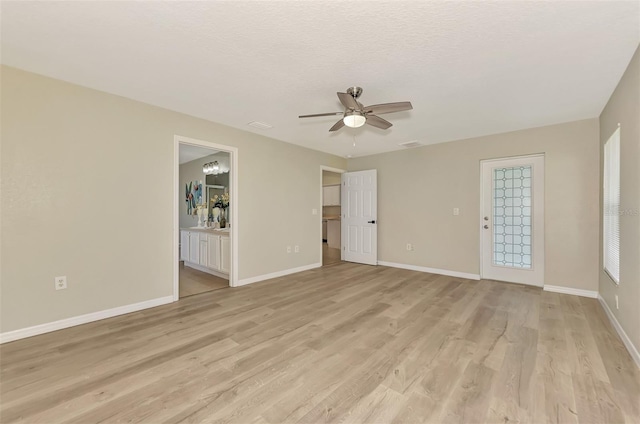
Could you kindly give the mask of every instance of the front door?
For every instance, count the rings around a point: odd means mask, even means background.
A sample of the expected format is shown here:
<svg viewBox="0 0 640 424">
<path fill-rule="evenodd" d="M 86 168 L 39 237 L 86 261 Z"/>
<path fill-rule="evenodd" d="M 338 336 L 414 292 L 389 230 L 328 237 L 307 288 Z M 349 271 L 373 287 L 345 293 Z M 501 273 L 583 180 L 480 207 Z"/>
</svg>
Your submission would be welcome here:
<svg viewBox="0 0 640 424">
<path fill-rule="evenodd" d="M 341 233 L 342 245 L 342 260 L 372 265 L 377 265 L 377 170 L 367 170 L 366 171 L 348 172 L 341 175 L 342 188 L 341 193 L 342 217 Z"/>
<path fill-rule="evenodd" d="M 482 161 L 481 168 L 482 187 L 481 212 L 480 220 L 482 253 L 481 258 L 481 278 L 533 285 L 542 287 L 544 283 L 544 155 Z"/>
</svg>

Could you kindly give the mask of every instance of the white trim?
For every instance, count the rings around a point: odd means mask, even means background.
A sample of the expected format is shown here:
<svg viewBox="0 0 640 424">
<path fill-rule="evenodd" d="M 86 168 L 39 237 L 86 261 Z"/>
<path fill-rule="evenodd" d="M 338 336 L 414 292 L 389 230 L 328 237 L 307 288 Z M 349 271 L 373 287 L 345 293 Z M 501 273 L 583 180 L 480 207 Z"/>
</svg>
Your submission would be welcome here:
<svg viewBox="0 0 640 424">
<path fill-rule="evenodd" d="M 180 144 L 184 144 L 210 148 L 214 150 L 226 152 L 230 154 L 230 162 L 231 166 L 230 175 L 230 185 L 229 190 L 230 196 L 233 201 L 230 236 L 231 248 L 231 267 L 229 277 L 229 284 L 232 288 L 238 286 L 239 266 L 239 257 L 238 253 L 239 241 L 239 225 L 238 212 L 239 208 L 238 159 L 238 148 L 177 135 L 174 135 L 174 168 L 173 189 L 174 193 L 173 222 L 173 298 L 176 302 L 179 298 L 179 240 L 180 236 L 179 215 L 179 208 L 182 204 L 180 197 L 179 176 L 179 148 Z"/>
<path fill-rule="evenodd" d="M 0 344 L 55 331 L 96 321 L 155 307 L 173 302 L 173 295 L 163 297 L 123 306 L 64 319 L 52 322 L 2 333 L 0 335 Z"/>
<path fill-rule="evenodd" d="M 330 167 L 325 165 L 320 165 L 321 171 L 323 170 L 335 173 L 339 173 L 341 174 L 347 172 L 347 171 L 343 169 Z"/>
<path fill-rule="evenodd" d="M 398 268 L 416 271 L 449 276 L 461 278 L 466 279 L 476 280 L 480 280 L 480 276 L 478 274 L 474 274 L 455 271 L 440 269 L 426 267 L 413 265 L 396 263 L 383 261 L 378 261 L 377 264 L 383 266 Z"/>
<path fill-rule="evenodd" d="M 640 353 L 628 336 L 618 321 L 606 302 L 599 293 L 597 297 L 612 325 L 618 334 L 638 368 L 640 368 Z"/>
<path fill-rule="evenodd" d="M 322 264 L 323 262 L 323 252 L 322 248 L 323 238 L 322 236 L 323 220 L 323 171 L 327 171 L 341 174 L 346 172 L 346 170 L 331 167 L 324 165 L 320 165 L 320 204 L 319 213 L 320 235 L 320 246 L 319 263 Z M 342 259 L 343 250 L 341 247 L 341 261 Z"/>
<path fill-rule="evenodd" d="M 320 263 L 315 263 L 313 264 L 307 265 L 295 268 L 288 269 L 258 276 L 246 278 L 238 281 L 236 286 L 242 286 L 266 280 L 284 276 L 305 271 L 321 267 L 323 265 Z"/>
<path fill-rule="evenodd" d="M 544 157 L 545 153 L 543 152 L 539 152 L 541 153 L 534 153 L 522 155 L 493 158 L 487 159 L 482 159 L 481 162 L 490 162 L 507 160 L 518 159 L 527 158 Z"/>
<path fill-rule="evenodd" d="M 589 290 L 571 288 L 569 287 L 558 286 L 550 285 L 544 285 L 543 290 L 545 291 L 558 293 L 578 296 L 592 298 L 598 298 L 598 292 Z"/>
</svg>

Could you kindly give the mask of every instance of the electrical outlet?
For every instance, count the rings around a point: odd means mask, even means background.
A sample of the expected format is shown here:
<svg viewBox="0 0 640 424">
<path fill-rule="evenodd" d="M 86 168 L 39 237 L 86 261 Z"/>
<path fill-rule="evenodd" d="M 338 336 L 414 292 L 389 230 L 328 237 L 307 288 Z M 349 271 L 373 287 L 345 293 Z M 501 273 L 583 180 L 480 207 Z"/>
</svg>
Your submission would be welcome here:
<svg viewBox="0 0 640 424">
<path fill-rule="evenodd" d="M 299 253 L 300 251 L 300 247 L 297 245 L 294 246 L 294 251 L 295 253 Z"/>
<path fill-rule="evenodd" d="M 409 251 L 413 251 L 413 245 L 411 243 L 407 243 L 406 246 L 406 250 Z"/>
<path fill-rule="evenodd" d="M 619 300 L 618 295 L 615 295 L 616 309 L 619 310 Z"/>
<path fill-rule="evenodd" d="M 56 290 L 60 290 L 68 288 L 67 287 L 67 281 L 66 276 L 60 276 L 54 278 L 55 288 Z"/>
<path fill-rule="evenodd" d="M 291 246 L 287 246 L 286 249 L 287 253 L 291 253 L 292 249 L 291 251 Z"/>
<path fill-rule="evenodd" d="M 453 214 L 454 216 L 458 216 L 460 213 L 460 212 L 459 208 L 453 208 Z"/>
</svg>

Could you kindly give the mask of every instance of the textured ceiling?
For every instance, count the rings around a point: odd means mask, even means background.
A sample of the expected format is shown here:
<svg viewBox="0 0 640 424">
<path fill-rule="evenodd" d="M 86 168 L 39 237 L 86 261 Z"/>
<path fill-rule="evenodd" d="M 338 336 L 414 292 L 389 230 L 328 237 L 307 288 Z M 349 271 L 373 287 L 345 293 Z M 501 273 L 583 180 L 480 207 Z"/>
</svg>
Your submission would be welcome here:
<svg viewBox="0 0 640 424">
<path fill-rule="evenodd" d="M 2 63 L 160 106 L 303 146 L 344 156 L 357 156 L 399 149 L 398 143 L 414 140 L 429 144 L 598 116 L 619 80 L 640 40 L 639 1 L 465 2 L 338 2 L 316 1 L 282 2 L 1 2 Z M 369 126 L 330 134 L 328 130 L 337 117 L 298 119 L 297 115 L 341 110 L 335 93 L 355 84 L 364 88 L 361 103 L 368 104 L 410 100 L 415 110 L 383 116 L 395 125 L 386 132 Z M 274 125 L 263 131 L 246 125 L 253 120 Z"/>
</svg>

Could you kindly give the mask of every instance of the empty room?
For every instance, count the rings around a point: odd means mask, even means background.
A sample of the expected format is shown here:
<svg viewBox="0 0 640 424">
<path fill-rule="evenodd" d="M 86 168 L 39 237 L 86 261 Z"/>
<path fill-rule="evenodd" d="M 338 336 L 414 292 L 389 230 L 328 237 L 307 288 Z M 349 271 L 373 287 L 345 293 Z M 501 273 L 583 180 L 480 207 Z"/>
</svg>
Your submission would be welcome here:
<svg viewBox="0 0 640 424">
<path fill-rule="evenodd" d="M 0 423 L 323 423 L 640 423 L 640 1 L 209 1 L 0 1 Z"/>
</svg>

